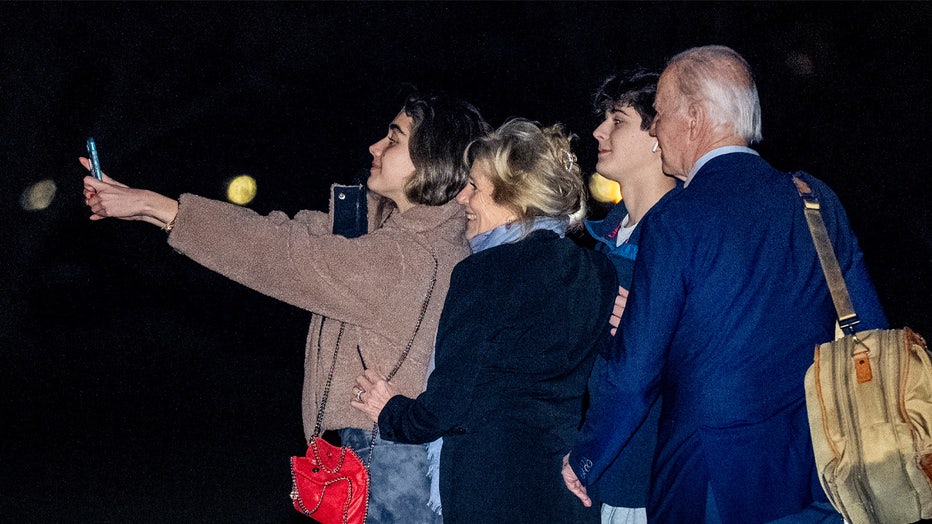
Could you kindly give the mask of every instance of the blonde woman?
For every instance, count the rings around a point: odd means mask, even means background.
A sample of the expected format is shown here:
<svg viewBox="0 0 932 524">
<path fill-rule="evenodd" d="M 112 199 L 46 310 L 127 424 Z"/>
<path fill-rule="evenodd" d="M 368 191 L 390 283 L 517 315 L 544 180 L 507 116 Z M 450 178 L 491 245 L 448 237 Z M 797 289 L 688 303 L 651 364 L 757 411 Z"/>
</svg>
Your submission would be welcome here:
<svg viewBox="0 0 932 524">
<path fill-rule="evenodd" d="M 598 508 L 586 508 L 564 488 L 559 475 L 561 459 L 572 442 L 581 419 L 584 392 L 594 357 L 609 342 L 609 319 L 617 292 L 615 269 L 603 254 L 578 247 L 563 234 L 578 223 L 585 201 L 585 190 L 567 138 L 559 127 L 541 128 L 528 120 L 515 119 L 468 147 L 466 157 L 471 167 L 469 183 L 456 199 L 466 207 L 467 235 L 474 253 L 454 268 L 438 332 L 435 366 L 425 392 L 414 399 L 371 369 L 357 379 L 357 389 L 364 391 L 353 405 L 378 422 L 383 439 L 413 443 L 444 439 L 440 463 L 440 489 L 444 522 L 599 522 Z"/>
</svg>

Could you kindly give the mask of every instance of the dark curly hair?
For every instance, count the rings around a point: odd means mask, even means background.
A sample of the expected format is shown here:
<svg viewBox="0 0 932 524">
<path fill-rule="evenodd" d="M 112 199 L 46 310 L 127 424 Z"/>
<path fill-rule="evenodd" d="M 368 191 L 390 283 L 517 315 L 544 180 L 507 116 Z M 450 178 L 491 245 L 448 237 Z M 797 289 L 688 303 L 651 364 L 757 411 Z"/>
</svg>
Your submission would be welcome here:
<svg viewBox="0 0 932 524">
<path fill-rule="evenodd" d="M 630 106 L 641 116 L 641 129 L 645 131 L 649 129 L 656 115 L 654 104 L 659 73 L 650 72 L 641 67 L 635 70 L 625 71 L 618 75 L 611 76 L 605 80 L 593 97 L 593 110 L 596 115 L 601 116 L 607 111 L 620 106 Z"/>
</svg>

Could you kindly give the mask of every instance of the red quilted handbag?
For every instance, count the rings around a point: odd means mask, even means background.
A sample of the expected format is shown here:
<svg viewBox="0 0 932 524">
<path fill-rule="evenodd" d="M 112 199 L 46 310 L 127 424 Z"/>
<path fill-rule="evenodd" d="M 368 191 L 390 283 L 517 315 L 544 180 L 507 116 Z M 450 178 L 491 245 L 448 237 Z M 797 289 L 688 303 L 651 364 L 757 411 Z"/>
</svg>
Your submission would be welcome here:
<svg viewBox="0 0 932 524">
<path fill-rule="evenodd" d="M 352 524 L 364 522 L 367 510 L 369 477 L 367 469 L 355 452 L 348 448 L 335 446 L 316 436 L 310 443 L 305 457 L 291 457 L 291 465 L 293 485 L 291 495 L 295 509 L 323 524 Z"/>
</svg>

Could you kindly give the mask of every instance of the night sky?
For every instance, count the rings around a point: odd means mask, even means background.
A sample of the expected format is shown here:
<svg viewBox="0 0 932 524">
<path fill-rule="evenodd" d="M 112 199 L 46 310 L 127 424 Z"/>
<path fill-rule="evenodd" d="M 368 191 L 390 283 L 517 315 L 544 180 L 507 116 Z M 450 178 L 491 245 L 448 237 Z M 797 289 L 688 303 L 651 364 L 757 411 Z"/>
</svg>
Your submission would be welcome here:
<svg viewBox="0 0 932 524">
<path fill-rule="evenodd" d="M 560 121 L 579 136 L 574 146 L 585 171 L 595 164 L 591 93 L 609 73 L 638 65 L 658 69 L 673 54 L 694 45 L 725 44 L 742 53 L 754 68 L 763 105 L 764 141 L 756 148 L 778 168 L 809 171 L 833 187 L 846 207 L 891 323 L 931 336 L 932 249 L 929 140 L 932 3 L 129 3 L 14 3 L 0 3 L 0 113 L 4 121 L 0 158 L 5 184 L 0 206 L 4 288 L 0 300 L 0 518 L 5 522 L 302 522 L 290 507 L 288 457 L 304 451 L 299 402 L 308 313 L 274 301 L 213 274 L 167 247 L 164 233 L 147 224 L 116 221 L 90 222 L 80 191 L 84 171 L 77 163 L 87 136 L 95 136 L 104 170 L 119 181 L 174 196 L 186 191 L 222 199 L 225 180 L 244 172 L 258 179 L 258 196 L 249 206 L 261 213 L 325 208 L 330 183 L 348 183 L 368 173 L 368 145 L 382 137 L 408 86 L 448 92 L 473 102 L 494 126 L 516 115 L 550 124 Z M 44 210 L 25 210 L 21 204 L 23 194 L 42 181 L 54 182 L 55 196 Z"/>
</svg>

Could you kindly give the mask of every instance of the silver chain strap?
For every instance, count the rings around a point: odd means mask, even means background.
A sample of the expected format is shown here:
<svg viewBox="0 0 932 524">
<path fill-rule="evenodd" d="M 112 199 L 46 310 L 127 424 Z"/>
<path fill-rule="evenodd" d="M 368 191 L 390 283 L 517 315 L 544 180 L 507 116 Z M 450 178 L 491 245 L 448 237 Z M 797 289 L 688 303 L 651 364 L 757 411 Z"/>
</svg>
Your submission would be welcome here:
<svg viewBox="0 0 932 524">
<path fill-rule="evenodd" d="M 422 305 L 419 314 L 412 337 L 409 340 L 397 363 L 386 377 L 386 381 L 390 381 L 399 370 L 409 353 L 422 324 L 436 283 L 439 265 L 437 257 L 429 250 L 431 256 L 433 260 L 433 268 L 431 280 Z M 345 330 L 345 322 L 341 321 L 331 364 L 319 407 L 315 426 L 314 435 L 319 436 L 321 432 L 325 408 L 329 396 L 341 341 Z M 378 436 L 378 424 L 374 423 L 372 430 L 366 466 L 367 470 L 371 463 L 375 442 Z"/>
</svg>

